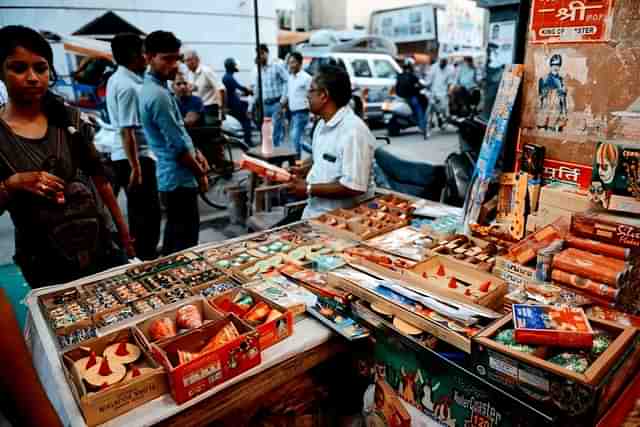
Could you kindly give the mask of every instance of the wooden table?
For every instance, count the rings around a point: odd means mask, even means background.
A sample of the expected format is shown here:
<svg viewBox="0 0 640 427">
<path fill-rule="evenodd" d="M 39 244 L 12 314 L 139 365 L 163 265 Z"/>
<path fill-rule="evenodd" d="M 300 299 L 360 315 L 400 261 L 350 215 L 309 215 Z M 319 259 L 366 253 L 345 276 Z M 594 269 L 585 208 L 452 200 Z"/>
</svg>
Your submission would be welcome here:
<svg viewBox="0 0 640 427">
<path fill-rule="evenodd" d="M 265 161 L 274 165 L 282 167 L 285 162 L 289 162 L 289 165 L 293 165 L 293 164 L 297 158 L 297 154 L 296 151 L 287 146 L 274 147 L 272 153 L 266 154 L 262 152 L 261 146 L 257 146 L 250 149 L 247 154 L 251 156 Z"/>
</svg>

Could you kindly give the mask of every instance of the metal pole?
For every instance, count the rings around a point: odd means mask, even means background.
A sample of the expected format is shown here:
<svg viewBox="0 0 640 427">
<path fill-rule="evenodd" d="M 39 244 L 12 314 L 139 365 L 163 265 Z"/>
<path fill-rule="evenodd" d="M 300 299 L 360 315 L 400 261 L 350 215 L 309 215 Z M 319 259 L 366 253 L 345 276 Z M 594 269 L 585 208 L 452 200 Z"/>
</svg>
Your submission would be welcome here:
<svg viewBox="0 0 640 427">
<path fill-rule="evenodd" d="M 263 137 L 262 132 L 262 126 L 264 118 L 264 106 L 263 102 L 262 79 L 262 65 L 259 59 L 260 53 L 260 38 L 259 23 L 258 0 L 254 0 L 254 23 L 255 29 L 256 49 L 256 53 L 258 60 L 256 61 L 258 74 L 257 73 L 258 83 L 258 104 L 260 113 L 258 121 L 259 130 L 260 134 L 260 140 L 261 142 Z"/>
</svg>

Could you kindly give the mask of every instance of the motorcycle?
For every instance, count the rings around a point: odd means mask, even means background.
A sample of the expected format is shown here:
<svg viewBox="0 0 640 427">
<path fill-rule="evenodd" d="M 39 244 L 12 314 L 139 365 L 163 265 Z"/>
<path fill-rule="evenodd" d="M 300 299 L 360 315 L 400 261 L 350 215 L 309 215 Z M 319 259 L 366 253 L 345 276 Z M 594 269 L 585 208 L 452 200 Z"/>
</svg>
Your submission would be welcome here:
<svg viewBox="0 0 640 427">
<path fill-rule="evenodd" d="M 418 126 L 418 121 L 410 105 L 406 99 L 395 95 L 391 95 L 382 103 L 383 121 L 389 136 L 396 136 L 400 135 L 401 131 L 410 128 Z M 422 89 L 420 93 L 421 102 L 425 111 L 428 111 L 428 104 L 430 99 L 426 89 Z M 424 131 L 425 140 L 428 138 L 429 130 L 429 125 Z"/>
</svg>

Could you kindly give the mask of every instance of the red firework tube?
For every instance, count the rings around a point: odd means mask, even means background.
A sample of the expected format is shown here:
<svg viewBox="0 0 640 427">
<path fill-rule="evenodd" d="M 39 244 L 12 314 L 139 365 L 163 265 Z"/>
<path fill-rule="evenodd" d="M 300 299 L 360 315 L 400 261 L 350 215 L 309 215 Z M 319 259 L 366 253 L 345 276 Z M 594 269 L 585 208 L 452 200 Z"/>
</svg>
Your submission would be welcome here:
<svg viewBox="0 0 640 427">
<path fill-rule="evenodd" d="M 615 271 L 623 272 L 628 269 L 629 265 L 621 260 L 602 255 L 597 254 L 573 248 L 565 249 L 566 255 L 580 259 L 587 259 L 599 265 L 605 266 L 605 267 Z"/>
<path fill-rule="evenodd" d="M 590 280 L 555 268 L 552 272 L 552 280 L 573 287 L 580 289 L 590 294 L 602 297 L 608 300 L 615 301 L 618 294 L 618 290 L 607 285 Z"/>
<path fill-rule="evenodd" d="M 622 260 L 626 260 L 630 257 L 631 249 L 619 246 L 601 242 L 595 240 L 582 238 L 574 236 L 568 236 L 566 239 L 566 243 L 568 247 L 574 248 Z"/>
<path fill-rule="evenodd" d="M 604 265 L 595 262 L 589 259 L 583 258 L 581 259 L 571 255 L 564 251 L 553 258 L 553 268 L 562 270 L 583 277 L 587 277 L 591 279 L 611 286 L 616 287 L 621 280 L 623 276 L 622 272 L 613 270 Z"/>
</svg>

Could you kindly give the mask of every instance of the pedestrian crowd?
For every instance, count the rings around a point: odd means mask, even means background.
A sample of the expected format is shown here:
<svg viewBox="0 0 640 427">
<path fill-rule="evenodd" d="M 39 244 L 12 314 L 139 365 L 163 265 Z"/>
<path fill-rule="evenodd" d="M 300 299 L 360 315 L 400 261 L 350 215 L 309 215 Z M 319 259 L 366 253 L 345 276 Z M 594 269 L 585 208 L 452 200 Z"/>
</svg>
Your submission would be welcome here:
<svg viewBox="0 0 640 427">
<path fill-rule="evenodd" d="M 173 33 L 158 30 L 142 38 L 134 34 L 117 34 L 110 42 L 115 69 L 106 80 L 104 128 L 113 134 L 99 153 L 94 142 L 94 122 L 50 90 L 57 79 L 51 46 L 37 31 L 21 26 L 5 26 L 0 31 L 0 212 L 8 211 L 15 226 L 16 253 L 14 259 L 32 288 L 68 282 L 127 262 L 132 257 L 149 260 L 197 245 L 200 225 L 198 194 L 208 191 L 209 159 L 199 150 L 195 130 L 218 126 L 228 114 L 242 124 L 246 145 L 252 145 L 249 95 L 257 99 L 256 111 L 272 121 L 274 146 L 282 145 L 288 132 L 290 144 L 301 158 L 305 131 L 312 113 L 319 119 L 312 143 L 319 148 L 305 165 L 300 165 L 289 188 L 291 195 L 310 200 L 306 216 L 354 203 L 372 191 L 371 169 L 374 140 L 365 124 L 349 107 L 352 95 L 349 74 L 341 67 L 324 66 L 312 78 L 303 68 L 303 56 L 296 52 L 289 55 L 286 62 L 271 59 L 268 46 L 260 44 L 256 57 L 256 71 L 251 85 L 242 85 L 235 76 L 239 69 L 234 58 L 224 60 L 225 74 L 221 80 L 210 66 L 203 64 L 197 51 L 185 48 Z M 126 197 L 127 220 L 121 211 L 116 198 L 122 189 Z M 166 224 L 161 234 L 163 208 Z"/>
</svg>

